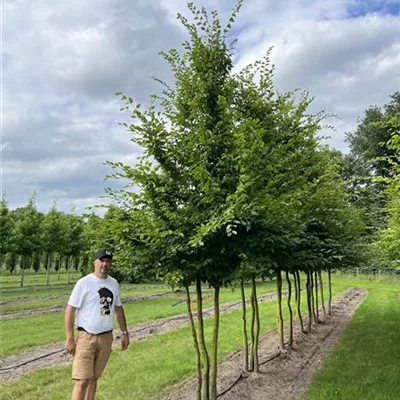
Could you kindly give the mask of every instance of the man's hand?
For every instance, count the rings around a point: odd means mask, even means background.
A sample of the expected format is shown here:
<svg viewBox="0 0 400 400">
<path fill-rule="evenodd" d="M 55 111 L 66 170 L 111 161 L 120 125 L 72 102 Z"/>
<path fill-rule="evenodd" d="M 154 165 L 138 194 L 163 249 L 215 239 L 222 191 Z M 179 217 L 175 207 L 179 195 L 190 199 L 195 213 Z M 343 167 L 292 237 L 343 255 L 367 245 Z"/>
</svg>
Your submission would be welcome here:
<svg viewBox="0 0 400 400">
<path fill-rule="evenodd" d="M 127 334 L 123 334 L 121 340 L 121 348 L 123 351 L 127 349 L 129 345 L 130 342 L 129 337 L 129 333 L 125 333 Z"/>
<path fill-rule="evenodd" d="M 65 348 L 68 353 L 72 355 L 76 354 L 75 353 L 76 347 L 76 343 L 74 339 L 75 338 L 71 338 L 71 339 L 66 340 L 65 344 Z"/>
</svg>

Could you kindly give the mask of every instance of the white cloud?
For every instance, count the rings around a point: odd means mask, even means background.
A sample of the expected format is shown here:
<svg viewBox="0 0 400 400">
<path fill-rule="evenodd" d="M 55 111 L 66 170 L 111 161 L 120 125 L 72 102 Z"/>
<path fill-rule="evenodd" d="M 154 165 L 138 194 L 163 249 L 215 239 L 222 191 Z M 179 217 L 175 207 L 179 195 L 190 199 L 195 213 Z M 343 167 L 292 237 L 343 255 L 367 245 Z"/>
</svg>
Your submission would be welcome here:
<svg viewBox="0 0 400 400">
<path fill-rule="evenodd" d="M 186 34 L 175 18 L 178 11 L 187 14 L 186 0 L 161 0 L 157 2 L 113 0 L 72 0 L 65 2 L 50 0 L 3 0 L 3 141 L 1 148 L 3 163 L 2 190 L 6 191 L 11 207 L 24 204 L 32 191 L 36 189 L 38 207 L 45 211 L 56 197 L 60 208 L 68 210 L 74 205 L 80 213 L 85 206 L 104 201 L 98 199 L 110 183 L 115 188 L 117 183 L 102 181 L 110 169 L 102 164 L 105 160 L 134 162 L 141 150 L 130 141 L 130 134 L 117 124 L 128 117 L 118 112 L 119 104 L 113 93 L 121 90 L 145 103 L 149 94 L 159 89 L 150 77 L 170 78 L 169 67 L 157 53 L 180 45 Z M 308 89 L 315 98 L 313 111 L 324 109 L 339 116 L 334 122 L 337 131 L 330 142 L 344 150 L 343 133 L 354 128 L 358 118 L 369 105 L 381 105 L 389 101 L 389 95 L 400 88 L 398 67 L 400 59 L 400 17 L 391 15 L 386 11 L 398 5 L 398 1 L 369 2 L 369 10 L 358 0 L 311 1 L 307 0 L 246 0 L 231 34 L 239 38 L 235 60 L 237 68 L 263 55 L 269 46 L 274 45 L 272 59 L 276 66 L 276 87 L 282 91 L 297 88 Z M 222 19 L 226 21 L 235 2 L 230 0 L 217 5 Z M 208 8 L 217 8 L 211 0 L 205 0 L 200 4 Z"/>
</svg>

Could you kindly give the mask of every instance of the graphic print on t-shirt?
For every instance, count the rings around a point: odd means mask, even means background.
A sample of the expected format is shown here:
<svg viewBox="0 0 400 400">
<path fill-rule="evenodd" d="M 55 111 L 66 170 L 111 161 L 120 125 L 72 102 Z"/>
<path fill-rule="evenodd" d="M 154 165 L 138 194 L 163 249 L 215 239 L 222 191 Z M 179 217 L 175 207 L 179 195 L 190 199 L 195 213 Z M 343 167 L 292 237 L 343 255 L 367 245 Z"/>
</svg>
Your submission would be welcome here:
<svg viewBox="0 0 400 400">
<path fill-rule="evenodd" d="M 98 291 L 100 298 L 100 314 L 103 316 L 109 316 L 111 313 L 111 307 L 113 302 L 114 296 L 112 292 L 108 289 L 108 288 L 104 287 L 98 290 Z"/>
</svg>

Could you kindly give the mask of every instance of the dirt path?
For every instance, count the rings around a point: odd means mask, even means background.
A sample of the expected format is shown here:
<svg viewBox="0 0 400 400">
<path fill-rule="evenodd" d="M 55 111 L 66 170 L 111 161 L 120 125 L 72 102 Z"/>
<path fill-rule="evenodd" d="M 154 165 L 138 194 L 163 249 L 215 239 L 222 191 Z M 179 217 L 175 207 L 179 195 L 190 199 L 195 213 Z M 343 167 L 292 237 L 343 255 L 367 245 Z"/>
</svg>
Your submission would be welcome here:
<svg viewBox="0 0 400 400">
<path fill-rule="evenodd" d="M 72 357 L 64 352 L 64 343 L 50 345 L 36 348 L 16 355 L 0 358 L 0 382 L 18 378 L 20 375 L 28 373 L 39 368 L 63 365 L 70 363 Z M 188 320 L 187 313 L 160 319 L 128 327 L 131 342 L 146 339 L 154 335 L 170 331 L 187 324 Z M 221 305 L 221 313 L 227 313 L 232 311 L 241 307 L 241 301 Z M 272 300 L 276 297 L 276 293 L 270 293 L 259 297 L 259 301 L 263 302 Z M 207 309 L 202 313 L 206 318 L 213 316 L 213 309 Z M 120 342 L 118 336 L 115 337 L 114 346 L 119 346 Z"/>
<path fill-rule="evenodd" d="M 278 339 L 276 330 L 270 332 L 261 338 L 260 345 L 260 374 L 250 374 L 242 372 L 242 351 L 238 351 L 223 361 L 219 367 L 218 393 L 221 400 L 264 400 L 268 399 L 281 400 L 300 400 L 306 390 L 311 378 L 321 365 L 324 358 L 334 347 L 338 341 L 346 325 L 350 322 L 354 312 L 365 297 L 367 293 L 365 289 L 353 288 L 343 294 L 333 305 L 333 313 L 332 317 L 326 316 L 324 322 L 313 326 L 313 334 L 303 334 L 295 330 L 295 349 L 279 354 Z M 192 378 L 182 384 L 170 395 L 161 399 L 165 400 L 196 400 L 196 379 Z"/>
</svg>

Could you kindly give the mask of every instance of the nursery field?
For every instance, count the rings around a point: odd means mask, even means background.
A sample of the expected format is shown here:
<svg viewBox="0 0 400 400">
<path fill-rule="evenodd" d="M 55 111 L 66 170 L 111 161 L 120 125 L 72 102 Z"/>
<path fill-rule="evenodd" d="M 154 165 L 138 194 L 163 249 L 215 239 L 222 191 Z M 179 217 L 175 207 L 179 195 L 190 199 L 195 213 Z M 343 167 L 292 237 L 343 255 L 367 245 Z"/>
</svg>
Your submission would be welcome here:
<svg viewBox="0 0 400 400">
<path fill-rule="evenodd" d="M 258 284 L 258 295 L 268 295 L 268 301 L 260 303 L 261 342 L 260 347 L 260 362 L 264 364 L 257 376 L 242 377 L 221 399 L 264 399 L 266 392 L 275 399 L 321 400 L 338 399 L 349 400 L 361 396 L 366 399 L 396 399 L 400 386 L 397 378 L 400 353 L 397 339 L 400 328 L 400 291 L 398 283 L 389 281 L 381 282 L 362 277 L 356 278 L 333 276 L 333 317 L 328 317 L 309 334 L 295 333 L 294 349 L 283 354 L 275 354 L 277 349 L 276 314 L 275 282 Z M 132 337 L 128 351 L 122 352 L 116 346 L 105 372 L 99 383 L 97 399 L 126 399 L 129 392 L 136 399 L 195 399 L 195 379 L 196 369 L 193 345 L 189 325 L 185 322 L 171 330 L 150 334 L 143 340 Z M 54 343 L 63 343 L 62 311 L 54 314 L 19 317 L 1 320 L 1 347 L 0 372 L 10 365 L 18 365 L 18 359 L 24 352 Z M 72 388 L 70 360 L 48 368 L 29 369 L 13 379 L 0 375 L 2 399 L 64 399 L 69 397 Z M 170 289 L 160 285 L 125 285 L 121 286 L 125 298 L 133 298 L 136 293 L 154 294 L 158 291 L 162 296 L 126 304 L 125 308 L 130 329 L 142 323 L 150 323 L 185 314 L 186 306 L 184 293 L 170 293 Z M 223 390 L 241 374 L 241 349 L 243 345 L 240 309 L 221 310 L 220 325 L 220 343 L 218 354 L 220 375 L 219 390 Z M 240 290 L 223 289 L 221 293 L 221 305 L 240 302 Z M 68 294 L 72 287 L 58 288 L 51 286 L 49 290 L 55 301 Z M 205 318 L 207 342 L 212 339 L 212 320 Z M 204 290 L 204 309 L 212 307 L 211 293 Z M 23 295 L 28 304 L 34 296 L 30 290 Z M 38 297 L 46 295 L 35 286 L 34 291 Z M 302 310 L 306 314 L 306 301 L 302 298 Z M 1 302 L 5 301 L 8 295 L 1 291 Z M 284 308 L 285 325 L 289 316 Z M 342 318 L 345 306 L 348 317 Z M 290 373 L 294 376 L 293 381 L 288 381 Z M 275 357 L 272 362 L 266 362 L 271 356 Z M 303 360 L 295 363 L 296 356 Z M 246 288 L 247 296 L 251 288 Z"/>
</svg>

